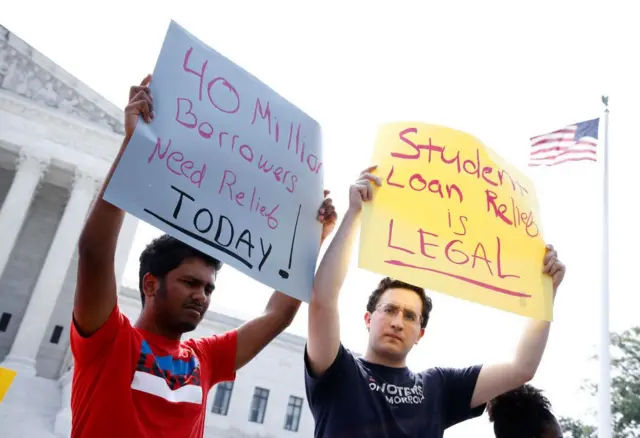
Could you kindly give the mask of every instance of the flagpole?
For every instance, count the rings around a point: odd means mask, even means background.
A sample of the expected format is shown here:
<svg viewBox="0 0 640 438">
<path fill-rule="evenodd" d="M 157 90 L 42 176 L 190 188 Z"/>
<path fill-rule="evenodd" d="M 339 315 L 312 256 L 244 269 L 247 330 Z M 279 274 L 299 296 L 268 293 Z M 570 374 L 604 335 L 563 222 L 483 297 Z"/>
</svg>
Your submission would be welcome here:
<svg viewBox="0 0 640 438">
<path fill-rule="evenodd" d="M 602 257 L 602 290 L 600 296 L 600 314 L 599 365 L 600 376 L 598 390 L 599 407 L 598 412 L 598 438 L 612 438 L 611 403 L 610 338 L 609 319 L 609 199 L 608 147 L 608 127 L 609 119 L 608 96 L 602 96 L 602 101 L 605 106 L 604 120 L 603 163 L 603 178 Z"/>
</svg>

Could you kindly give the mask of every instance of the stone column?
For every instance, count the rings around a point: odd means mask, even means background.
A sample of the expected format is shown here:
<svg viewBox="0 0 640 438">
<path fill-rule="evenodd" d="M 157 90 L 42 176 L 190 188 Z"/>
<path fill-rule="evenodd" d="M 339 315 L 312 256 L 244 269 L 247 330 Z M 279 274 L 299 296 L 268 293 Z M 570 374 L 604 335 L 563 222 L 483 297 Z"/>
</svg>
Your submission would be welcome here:
<svg viewBox="0 0 640 438">
<path fill-rule="evenodd" d="M 139 220 L 134 216 L 127 213 L 125 216 L 119 235 L 117 243 L 114 265 L 115 275 L 117 287 L 119 292 L 121 286 L 124 273 L 132 248 L 135 235 L 137 231 Z"/>
<path fill-rule="evenodd" d="M 38 351 L 45 334 L 49 321 L 62 286 L 71 260 L 75 251 L 85 218 L 93 200 L 97 186 L 94 178 L 81 172 L 76 172 L 71 194 L 33 291 L 26 311 L 11 349 L 2 366 L 18 371 L 35 375 L 35 362 Z"/>
<path fill-rule="evenodd" d="M 0 229 L 2 233 L 2 243 L 0 247 L 0 278 L 3 273 L 27 214 L 41 177 L 48 164 L 49 160 L 21 149 L 15 176 L 5 200 L 0 209 Z"/>
</svg>

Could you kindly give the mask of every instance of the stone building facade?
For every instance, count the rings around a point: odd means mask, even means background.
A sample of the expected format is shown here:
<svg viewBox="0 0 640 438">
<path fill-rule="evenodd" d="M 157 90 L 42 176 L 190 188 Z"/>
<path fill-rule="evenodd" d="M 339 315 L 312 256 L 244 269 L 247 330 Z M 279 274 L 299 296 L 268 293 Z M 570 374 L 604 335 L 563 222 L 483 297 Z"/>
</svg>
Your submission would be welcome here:
<svg viewBox="0 0 640 438">
<path fill-rule="evenodd" d="M 69 328 L 77 264 L 76 244 L 84 220 L 99 187 L 120 146 L 123 133 L 123 112 L 0 25 L 0 366 L 19 372 L 0 407 L 0 436 L 6 438 L 29 437 L 48 438 L 69 436 L 71 413 L 69 408 L 72 362 L 69 346 Z M 240 371 L 234 383 L 217 385 L 209 395 L 206 437 L 267 437 L 312 436 L 313 423 L 304 395 L 302 354 L 305 339 L 283 333 L 253 361 Z M 117 283 L 121 282 L 139 220 L 127 214 L 118 245 L 116 260 Z M 194 336 L 218 333 L 239 326 L 243 321 L 210 311 Z M 138 291 L 120 287 L 119 302 L 124 314 L 134 321 L 141 309 Z"/>
</svg>

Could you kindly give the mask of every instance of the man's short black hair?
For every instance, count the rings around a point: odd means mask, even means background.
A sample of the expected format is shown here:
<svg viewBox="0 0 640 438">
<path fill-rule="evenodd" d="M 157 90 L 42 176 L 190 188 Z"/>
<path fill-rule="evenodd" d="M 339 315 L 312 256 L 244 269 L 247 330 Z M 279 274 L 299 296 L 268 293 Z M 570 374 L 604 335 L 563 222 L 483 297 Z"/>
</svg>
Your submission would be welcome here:
<svg viewBox="0 0 640 438">
<path fill-rule="evenodd" d="M 139 260 L 140 264 L 139 269 L 139 288 L 143 307 L 145 302 L 145 296 L 143 290 L 143 276 L 149 273 L 163 280 L 167 273 L 175 269 L 187 259 L 192 258 L 198 258 L 214 268 L 216 272 L 222 267 L 222 263 L 218 260 L 198 250 L 171 236 L 164 234 L 150 242 L 141 254 Z"/>
<path fill-rule="evenodd" d="M 516 389 L 503 394 L 490 401 L 488 405 L 489 420 L 494 423 L 493 427 L 496 438 L 540 438 L 548 426 L 552 424 L 555 418 L 551 411 L 551 402 L 541 393 L 543 392 L 528 383 Z"/>
<path fill-rule="evenodd" d="M 384 277 L 380 282 L 375 290 L 370 294 L 367 305 L 367 310 L 370 314 L 374 312 L 379 301 L 384 292 L 390 289 L 406 289 L 416 292 L 420 298 L 422 303 L 421 320 L 421 328 L 425 328 L 427 324 L 432 307 L 432 302 L 431 298 L 427 296 L 424 289 L 399 280 L 388 277 Z"/>
</svg>

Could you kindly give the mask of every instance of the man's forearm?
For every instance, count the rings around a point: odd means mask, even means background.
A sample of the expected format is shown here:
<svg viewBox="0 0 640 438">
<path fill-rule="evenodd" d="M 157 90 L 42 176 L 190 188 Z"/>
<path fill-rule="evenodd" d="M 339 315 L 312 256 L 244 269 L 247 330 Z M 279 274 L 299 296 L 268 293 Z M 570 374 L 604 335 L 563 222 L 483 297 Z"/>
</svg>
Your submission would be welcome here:
<svg viewBox="0 0 640 438">
<path fill-rule="evenodd" d="M 318 305 L 337 306 L 339 293 L 347 274 L 355 238 L 355 232 L 360 222 L 360 212 L 348 211 L 344 217 L 329 247 L 323 257 L 315 276 L 313 289 L 312 302 Z"/>
<path fill-rule="evenodd" d="M 298 299 L 289 296 L 279 291 L 274 291 L 267 304 L 265 310 L 265 315 L 270 315 L 274 326 L 274 330 L 280 332 L 287 328 L 291 324 L 297 313 L 301 303 Z"/>
<path fill-rule="evenodd" d="M 550 331 L 551 322 L 531 319 L 527 324 L 517 347 L 514 362 L 517 368 L 531 380 L 536 373 L 542 359 L 547 343 Z M 555 301 L 556 290 L 552 294 Z"/>
<path fill-rule="evenodd" d="M 284 330 L 291 324 L 299 309 L 301 301 L 278 291 L 274 291 L 269 300 L 265 308 L 264 315 L 270 315 L 270 319 L 276 327 L 281 327 L 280 331 Z M 326 239 L 322 238 L 320 243 L 321 247 Z"/>
<path fill-rule="evenodd" d="M 526 326 L 516 350 L 513 360 L 505 363 L 490 364 L 483 366 L 478 377 L 470 405 L 473 408 L 481 405 L 506 392 L 521 386 L 534 378 L 542 359 L 548 340 L 551 325 L 549 321 L 530 320 Z M 558 260 L 557 253 L 549 244 L 546 249 L 543 265 L 543 273 L 550 276 L 553 283 L 553 296 L 554 302 L 558 287 L 564 278 L 566 268 L 563 263 Z"/>
<path fill-rule="evenodd" d="M 258 354 L 268 344 L 288 327 L 291 325 L 300 307 L 301 301 L 278 291 L 274 291 L 269 300 L 262 315 L 254 319 L 247 322 L 240 327 L 237 332 L 238 339 L 235 365 L 237 370 L 241 368 Z M 324 239 L 320 242 L 323 243 Z"/>
<path fill-rule="evenodd" d="M 262 315 L 247 322 L 237 329 L 237 345 L 235 365 L 235 369 L 238 370 L 250 361 L 291 324 L 300 306 L 300 301 L 283 293 L 277 291 L 272 294 Z"/>
<path fill-rule="evenodd" d="M 527 325 L 517 347 L 514 363 L 517 369 L 530 380 L 534 377 L 541 362 L 548 339 L 550 331 L 550 323 L 546 321 L 531 320 Z"/>
<path fill-rule="evenodd" d="M 480 371 L 472 397 L 470 405 L 473 409 L 506 392 L 517 388 L 533 379 L 535 375 L 547 343 L 550 326 L 549 322 L 543 321 L 531 320 L 525 329 L 517 348 L 514 359 L 508 362 L 484 365 Z"/>
</svg>

